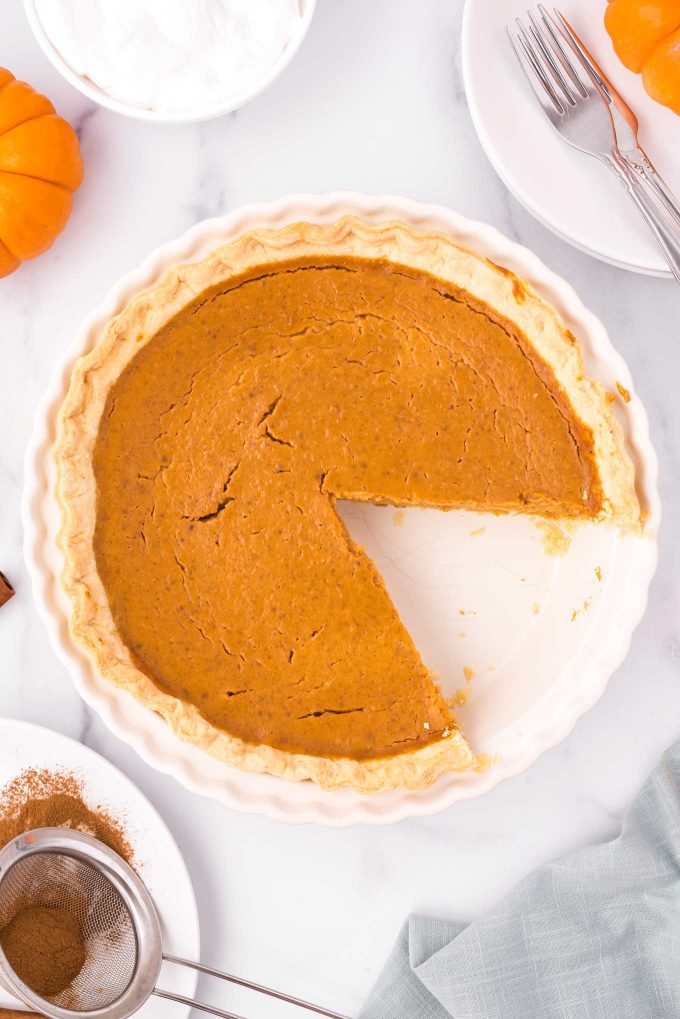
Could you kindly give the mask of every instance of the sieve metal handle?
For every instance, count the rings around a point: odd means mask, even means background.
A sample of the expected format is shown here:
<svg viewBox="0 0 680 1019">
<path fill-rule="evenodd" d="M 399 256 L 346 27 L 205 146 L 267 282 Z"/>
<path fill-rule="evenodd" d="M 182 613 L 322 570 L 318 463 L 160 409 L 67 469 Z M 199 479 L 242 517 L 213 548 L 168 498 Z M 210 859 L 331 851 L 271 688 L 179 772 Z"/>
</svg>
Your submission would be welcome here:
<svg viewBox="0 0 680 1019">
<path fill-rule="evenodd" d="M 164 999 L 171 1000 L 213 1015 L 220 1017 L 220 1019 L 244 1019 L 244 1017 L 220 1009 L 215 1007 L 175 993 L 167 992 L 157 988 L 152 991 L 153 995 Z"/>
<path fill-rule="evenodd" d="M 284 993 L 223 972 L 196 962 L 184 959 L 176 956 L 164 954 L 163 959 L 168 962 L 184 966 L 208 975 L 305 1009 L 330 1019 L 349 1019 L 339 1013 L 288 995 Z M 154 993 L 160 996 L 173 999 L 219 1016 L 223 1019 L 241 1019 L 218 1009 L 164 992 L 157 990 Z"/>
</svg>

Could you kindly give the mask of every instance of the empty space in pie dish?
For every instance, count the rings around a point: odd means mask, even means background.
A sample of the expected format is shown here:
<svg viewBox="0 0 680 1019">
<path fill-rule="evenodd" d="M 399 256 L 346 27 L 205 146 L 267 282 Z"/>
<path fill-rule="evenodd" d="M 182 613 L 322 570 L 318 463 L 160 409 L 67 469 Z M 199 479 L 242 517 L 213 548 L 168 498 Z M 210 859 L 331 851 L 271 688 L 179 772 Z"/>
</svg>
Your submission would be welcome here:
<svg viewBox="0 0 680 1019">
<path fill-rule="evenodd" d="M 523 719 L 543 700 L 560 702 L 568 695 L 574 660 L 588 669 L 604 627 L 617 624 L 609 608 L 626 586 L 627 551 L 634 557 L 639 539 L 623 536 L 613 527 L 585 523 L 567 528 L 526 516 L 500 516 L 462 511 L 443 512 L 413 508 L 403 510 L 362 504 L 340 503 L 340 513 L 352 535 L 376 563 L 401 618 L 446 696 L 454 698 L 454 710 L 468 739 L 477 753 L 514 755 L 514 743 Z"/>
<path fill-rule="evenodd" d="M 197 259 L 241 232 L 261 226 L 280 227 L 299 220 L 327 222 L 350 213 L 374 222 L 398 218 L 423 230 L 442 230 L 529 280 L 558 310 L 582 344 L 588 372 L 616 393 L 616 382 L 633 387 L 626 366 L 611 346 L 602 326 L 583 308 L 571 289 L 526 251 L 485 226 L 472 223 L 449 211 L 396 198 L 339 194 L 330 196 L 296 196 L 268 205 L 246 207 L 222 219 L 208 221 L 158 251 L 125 278 L 88 321 L 56 374 L 38 417 L 28 458 L 24 513 L 26 552 L 38 604 L 56 649 L 83 697 L 97 710 L 110 728 L 138 751 L 145 760 L 197 792 L 210 795 L 235 808 L 293 822 L 315 821 L 338 826 L 360 822 L 389 823 L 407 816 L 433 813 L 460 799 L 474 797 L 527 767 L 541 752 L 557 743 L 601 694 L 610 675 L 625 655 L 633 628 L 641 616 L 656 555 L 654 536 L 658 520 L 655 456 L 648 437 L 646 417 L 638 399 L 614 404 L 637 472 L 639 496 L 650 518 L 642 538 L 599 524 L 581 524 L 563 539 L 554 527 L 527 517 L 386 507 L 342 502 L 337 507 L 354 540 L 364 546 L 383 578 L 397 610 L 424 660 L 448 696 L 460 695 L 456 714 L 475 751 L 493 759 L 485 770 L 445 775 L 428 789 L 363 795 L 347 788 L 327 792 L 309 782 L 291 783 L 271 776 L 239 772 L 175 737 L 163 721 L 100 676 L 68 634 L 69 603 L 57 580 L 63 566 L 55 543 L 60 517 L 54 496 L 53 444 L 56 415 L 67 387 L 73 360 L 96 343 L 105 322 L 137 291 L 154 282 L 168 265 Z"/>
</svg>

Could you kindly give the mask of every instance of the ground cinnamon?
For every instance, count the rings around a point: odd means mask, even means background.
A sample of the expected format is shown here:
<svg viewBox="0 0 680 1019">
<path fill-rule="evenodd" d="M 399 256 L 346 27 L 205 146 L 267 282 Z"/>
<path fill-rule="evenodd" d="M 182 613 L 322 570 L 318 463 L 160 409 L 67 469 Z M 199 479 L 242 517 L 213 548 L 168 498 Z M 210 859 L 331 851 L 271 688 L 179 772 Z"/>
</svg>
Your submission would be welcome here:
<svg viewBox="0 0 680 1019">
<path fill-rule="evenodd" d="M 130 863 L 133 856 L 131 844 L 120 822 L 101 806 L 89 806 L 85 801 L 83 782 L 77 775 L 67 772 L 52 772 L 46 769 L 29 769 L 20 773 L 0 791 L 0 848 L 26 831 L 42 827 L 62 827 L 81 831 L 98 839 Z"/>
<path fill-rule="evenodd" d="M 76 915 L 68 909 L 38 905 L 21 909 L 0 932 L 0 944 L 13 970 L 34 992 L 43 997 L 53 997 L 67 988 L 82 969 L 86 956 L 85 944 Z"/>
</svg>

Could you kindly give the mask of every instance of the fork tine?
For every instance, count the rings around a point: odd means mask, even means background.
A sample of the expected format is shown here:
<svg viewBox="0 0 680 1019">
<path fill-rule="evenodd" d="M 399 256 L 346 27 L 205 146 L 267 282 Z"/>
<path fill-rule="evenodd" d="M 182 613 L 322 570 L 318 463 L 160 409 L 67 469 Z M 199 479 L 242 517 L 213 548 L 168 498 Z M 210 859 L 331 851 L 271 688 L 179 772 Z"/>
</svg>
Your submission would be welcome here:
<svg viewBox="0 0 680 1019">
<path fill-rule="evenodd" d="M 525 55 L 523 56 L 515 42 L 507 25 L 505 29 L 508 40 L 520 67 L 528 83 L 543 108 L 546 99 L 557 114 L 562 114 L 564 111 L 557 97 L 552 90 L 548 81 L 543 74 L 531 52 L 522 44 Z M 521 41 L 518 36 L 518 43 Z"/>
<path fill-rule="evenodd" d="M 512 47 L 519 62 L 529 82 L 536 93 L 538 98 L 542 102 L 540 94 L 530 73 L 529 68 L 533 71 L 534 76 L 551 102 L 556 112 L 560 114 L 565 114 L 565 108 L 542 64 L 520 19 L 516 18 L 517 33 L 516 40 L 524 54 L 524 59 L 517 48 L 507 27 L 506 31 Z"/>
<path fill-rule="evenodd" d="M 576 99 L 569 84 L 560 67 L 558 60 L 543 32 L 534 17 L 532 11 L 528 10 L 527 14 L 530 24 L 530 31 L 535 41 L 547 67 L 546 73 L 550 73 L 569 104 L 572 108 L 576 103 Z"/>
<path fill-rule="evenodd" d="M 588 98 L 587 83 L 583 81 L 572 59 L 570 59 L 568 42 L 543 4 L 539 2 L 537 6 L 542 21 L 552 41 L 553 48 L 565 72 L 578 90 L 583 98 Z"/>
<path fill-rule="evenodd" d="M 594 85 L 603 92 L 608 101 L 612 99 L 606 83 L 593 65 L 589 55 L 584 49 L 580 41 L 575 35 L 568 22 L 560 10 L 556 8 L 554 13 L 558 23 L 556 27 L 572 50 L 584 71 Z M 542 10 L 542 14 L 554 23 L 554 19 L 548 14 Z M 539 9 L 543 8 L 543 4 L 539 4 Z"/>
<path fill-rule="evenodd" d="M 527 12 L 528 18 L 514 18 L 515 23 L 506 26 L 506 32 L 516 58 L 552 126 L 562 138 L 574 148 L 612 165 L 612 148 L 615 138 L 612 116 L 603 94 L 587 73 L 581 80 L 580 59 L 572 51 L 570 42 L 557 23 L 552 21 L 541 1 L 537 0 L 539 6 L 535 13 Z"/>
</svg>

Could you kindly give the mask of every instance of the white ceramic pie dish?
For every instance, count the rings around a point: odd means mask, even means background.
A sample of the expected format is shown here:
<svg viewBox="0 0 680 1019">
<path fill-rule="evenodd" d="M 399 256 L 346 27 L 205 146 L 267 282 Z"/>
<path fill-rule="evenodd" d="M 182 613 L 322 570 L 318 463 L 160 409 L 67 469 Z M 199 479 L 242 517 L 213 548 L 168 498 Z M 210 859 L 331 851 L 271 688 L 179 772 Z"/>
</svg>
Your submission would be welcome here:
<svg viewBox="0 0 680 1019">
<path fill-rule="evenodd" d="M 124 276 L 86 321 L 58 366 L 38 414 L 27 456 L 23 510 L 26 558 L 39 611 L 46 623 L 55 652 L 69 671 L 79 692 L 118 736 L 135 748 L 148 763 L 174 776 L 187 787 L 238 809 L 292 822 L 314 821 L 334 825 L 393 822 L 408 816 L 431 814 L 459 800 L 482 795 L 504 778 L 524 770 L 544 751 L 561 740 L 603 691 L 610 675 L 625 656 L 633 629 L 643 614 L 656 561 L 656 533 L 660 513 L 656 482 L 657 465 L 644 409 L 634 394 L 629 404 L 615 404 L 637 472 L 640 498 L 650 514 L 645 537 L 624 536 L 609 527 L 581 526 L 564 557 L 547 553 L 541 531 L 530 518 L 413 510 L 397 514 L 389 508 L 346 504 L 341 511 L 354 536 L 376 561 L 398 610 L 428 665 L 440 674 L 447 694 L 466 686 L 470 702 L 457 713 L 476 751 L 495 758 L 486 771 L 444 776 L 428 790 L 361 795 L 349 789 L 323 791 L 315 785 L 238 772 L 174 736 L 162 720 L 98 675 L 84 652 L 72 641 L 68 629 L 69 604 L 58 582 L 62 564 L 55 541 L 60 515 L 54 496 L 53 446 L 57 411 L 66 393 L 74 360 L 95 344 L 105 324 L 139 290 L 151 284 L 172 263 L 197 260 L 239 233 L 257 227 L 276 227 L 300 220 L 327 222 L 352 213 L 374 223 L 397 218 L 423 230 L 440 229 L 530 281 L 560 312 L 583 346 L 588 372 L 615 393 L 617 382 L 632 392 L 630 373 L 597 319 L 584 308 L 570 287 L 527 251 L 487 226 L 469 221 L 449 210 L 396 197 L 340 193 L 323 196 L 293 195 L 269 204 L 245 206 L 226 216 L 201 222 L 180 238 L 157 249 L 140 267 Z M 468 685 L 465 671 L 475 673 Z"/>
</svg>

